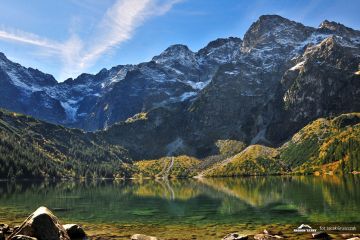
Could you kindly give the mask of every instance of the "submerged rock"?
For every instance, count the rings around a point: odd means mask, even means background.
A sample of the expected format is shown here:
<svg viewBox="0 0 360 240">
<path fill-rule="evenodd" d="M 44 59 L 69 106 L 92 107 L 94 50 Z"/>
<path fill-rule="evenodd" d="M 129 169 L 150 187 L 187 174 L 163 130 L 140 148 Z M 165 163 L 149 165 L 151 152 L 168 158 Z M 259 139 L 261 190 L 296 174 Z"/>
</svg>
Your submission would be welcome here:
<svg viewBox="0 0 360 240">
<path fill-rule="evenodd" d="M 343 239 L 351 240 L 354 240 L 358 239 L 360 240 L 360 234 L 349 233 L 345 233 L 340 235 Z"/>
<path fill-rule="evenodd" d="M 4 236 L 6 233 L 9 234 L 11 229 L 10 229 L 9 225 L 1 223 L 0 226 L 0 232 L 2 232 Z M 2 239 L 1 237 L 1 233 L 0 236 L 0 240 Z"/>
<path fill-rule="evenodd" d="M 131 240 L 158 240 L 158 238 L 157 237 L 149 236 L 141 234 L 136 234 L 131 236 Z"/>
<path fill-rule="evenodd" d="M 322 231 L 323 232 L 318 232 L 312 233 L 312 238 L 317 239 L 330 239 L 330 237 L 327 233 Z"/>
<path fill-rule="evenodd" d="M 86 235 L 86 234 L 82 227 L 76 224 L 66 224 L 62 226 L 64 228 L 71 239 L 81 239 L 87 236 Z"/>
<path fill-rule="evenodd" d="M 6 224 L 0 223 L 0 230 L 3 231 L 9 228 L 10 227 Z"/>
<path fill-rule="evenodd" d="M 248 239 L 248 236 L 247 235 L 243 235 L 238 233 L 231 233 L 227 235 L 221 240 L 244 240 Z"/>
<path fill-rule="evenodd" d="M 8 240 L 13 240 L 18 239 L 19 235 L 24 235 L 35 238 L 39 240 L 70 240 L 70 238 L 66 231 L 60 223 L 56 216 L 48 209 L 45 207 L 40 207 L 25 220 L 18 229 L 13 232 L 9 237 Z"/>
<path fill-rule="evenodd" d="M 273 236 L 277 235 L 280 236 L 284 234 L 280 231 L 278 231 L 271 229 L 266 229 L 262 232 L 265 234 L 270 235 L 275 235 Z"/>
</svg>

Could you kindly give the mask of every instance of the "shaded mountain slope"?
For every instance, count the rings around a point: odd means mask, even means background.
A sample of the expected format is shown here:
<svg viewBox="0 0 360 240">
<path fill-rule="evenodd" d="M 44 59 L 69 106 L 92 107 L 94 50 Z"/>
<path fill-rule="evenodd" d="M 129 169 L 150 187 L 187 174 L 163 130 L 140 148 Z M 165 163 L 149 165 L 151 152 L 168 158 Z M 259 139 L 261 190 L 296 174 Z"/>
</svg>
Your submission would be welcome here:
<svg viewBox="0 0 360 240">
<path fill-rule="evenodd" d="M 251 145 L 245 148 L 244 143 L 232 140 L 222 140 L 217 142 L 218 154 L 202 159 L 198 159 L 189 156 L 165 157 L 158 159 L 133 162 L 128 151 L 121 146 L 108 143 L 102 132 L 92 133 L 86 133 L 80 130 L 70 129 L 36 120 L 32 117 L 0 110 L 0 178 L 97 178 L 106 177 L 110 178 L 119 177 L 166 177 L 183 178 L 196 176 L 215 177 L 254 175 L 309 173 L 340 173 L 360 172 L 360 113 L 350 113 L 341 115 L 332 119 L 319 118 L 303 128 L 287 142 L 279 148 L 273 148 L 260 145 Z M 147 115 L 141 115 L 129 122 L 146 121 Z M 143 146 L 139 145 L 139 149 Z"/>
<path fill-rule="evenodd" d="M 219 66 L 211 81 L 195 98 L 190 101 L 161 110 L 149 110 L 150 117 L 145 121 L 124 125 L 115 125 L 106 132 L 113 142 L 125 143 L 130 151 L 139 153 L 139 158 L 152 158 L 167 154 L 169 150 L 163 146 L 178 146 L 172 152 L 178 154 L 186 154 L 204 157 L 217 153 L 216 142 L 222 139 L 231 139 L 241 141 L 247 144 L 264 144 L 270 146 L 279 146 L 309 122 L 321 117 L 327 117 L 349 112 L 360 111 L 360 75 L 358 75 L 360 59 L 360 32 L 333 22 L 324 21 L 319 28 L 306 27 L 302 25 L 278 16 L 268 15 L 259 18 L 246 33 L 236 60 Z M 154 144 L 147 154 L 136 151 L 130 142 L 136 142 L 145 145 L 150 142 Z M 134 126 L 141 133 L 139 138 L 133 131 Z M 156 144 L 157 138 L 161 139 L 162 143 Z M 156 126 L 158 134 L 150 126 Z M 118 138 L 113 132 L 121 132 Z"/>
<path fill-rule="evenodd" d="M 126 150 L 119 146 L 110 145 L 97 136 L 91 133 L 85 133 L 81 130 L 69 129 L 59 126 L 39 121 L 31 117 L 20 114 L 0 110 L 0 178 L 40 178 L 55 177 L 60 178 L 64 177 L 69 178 L 92 177 L 122 177 L 129 174 L 130 170 L 127 164 L 132 161 Z"/>
</svg>

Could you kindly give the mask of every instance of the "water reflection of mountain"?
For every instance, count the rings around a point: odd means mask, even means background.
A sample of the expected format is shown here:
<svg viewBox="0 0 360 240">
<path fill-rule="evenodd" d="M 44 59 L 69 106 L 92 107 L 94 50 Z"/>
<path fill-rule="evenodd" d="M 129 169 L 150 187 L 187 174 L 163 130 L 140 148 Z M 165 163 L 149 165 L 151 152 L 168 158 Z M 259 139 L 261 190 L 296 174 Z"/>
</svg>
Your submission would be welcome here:
<svg viewBox="0 0 360 240">
<path fill-rule="evenodd" d="M 59 183 L 47 182 L 0 182 L 0 221 L 22 218 L 39 206 L 44 205 L 56 210 L 59 217 L 70 220 L 89 222 L 118 223 L 184 224 L 199 224 L 216 223 L 220 224 L 244 223 L 266 223 L 273 222 L 284 223 L 306 221 L 318 222 L 325 221 L 360 222 L 358 214 L 360 208 L 359 204 L 360 200 L 359 176 L 329 176 L 325 177 L 295 176 L 285 177 L 255 177 L 243 178 L 195 179 L 163 181 L 146 180 L 142 181 L 96 182 L 63 182 Z"/>
<path fill-rule="evenodd" d="M 300 215 L 308 217 L 313 221 L 327 221 L 330 219 L 334 221 L 360 222 L 360 219 L 358 215 L 359 209 L 358 203 L 360 202 L 360 190 L 359 186 L 360 180 L 359 176 L 350 175 L 348 176 L 325 176 L 321 177 L 305 176 L 265 177 L 233 178 L 207 179 L 201 179 L 201 182 L 227 195 L 235 197 L 251 206 L 262 209 L 287 212 L 298 211 Z"/>
<path fill-rule="evenodd" d="M 187 200 L 191 198 L 198 196 L 203 192 L 201 187 L 197 181 L 186 179 L 179 180 L 175 179 L 170 181 L 168 180 L 147 180 L 139 182 L 135 186 L 132 191 L 134 195 L 137 195 L 143 197 L 156 197 L 171 200 Z"/>
</svg>

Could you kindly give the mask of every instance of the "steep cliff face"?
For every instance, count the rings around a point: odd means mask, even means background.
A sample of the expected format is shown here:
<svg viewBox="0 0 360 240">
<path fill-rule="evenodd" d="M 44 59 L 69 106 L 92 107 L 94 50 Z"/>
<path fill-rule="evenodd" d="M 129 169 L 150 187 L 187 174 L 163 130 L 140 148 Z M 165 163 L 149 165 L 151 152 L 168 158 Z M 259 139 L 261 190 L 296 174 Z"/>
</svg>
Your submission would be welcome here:
<svg viewBox="0 0 360 240">
<path fill-rule="evenodd" d="M 24 67 L 7 59 L 4 54 L 0 53 L 0 106 L 11 110 L 33 115 L 35 117 L 43 119 L 50 122 L 55 122 L 62 121 L 65 117 L 65 113 L 61 106 L 59 101 L 53 98 L 44 91 L 45 88 L 51 88 L 57 84 L 56 80 L 51 75 L 43 73 L 36 69 Z"/>
<path fill-rule="evenodd" d="M 86 116 L 86 120 L 81 123 L 83 128 L 88 129 L 97 129 L 110 126 L 116 122 L 123 121 L 137 113 L 161 107 L 171 108 L 179 103 L 187 102 L 195 98 L 209 83 L 212 79 L 218 67 L 222 64 L 234 61 L 238 56 L 237 52 L 240 50 L 241 40 L 236 38 L 231 38 L 227 39 L 218 39 L 196 53 L 192 52 L 186 45 L 173 45 L 147 63 L 143 63 L 133 67 L 120 82 L 114 85 L 112 89 L 99 98 L 95 105 L 90 109 L 90 113 Z"/>
<path fill-rule="evenodd" d="M 298 130 L 311 121 L 319 117 L 324 117 L 346 112 L 359 111 L 359 32 L 339 24 L 326 21 L 317 28 L 310 28 L 278 16 L 271 15 L 262 17 L 250 27 L 233 61 L 220 65 L 209 84 L 196 96 L 173 111 L 168 121 L 163 121 L 160 127 L 166 129 L 167 140 L 161 144 L 165 146 L 171 144 L 178 147 L 176 153 L 195 153 L 198 157 L 213 154 L 216 150 L 215 142 L 220 139 L 235 139 L 251 144 L 258 143 L 275 146 L 285 141 Z M 150 134 L 148 139 L 147 128 L 142 128 L 138 122 L 137 129 L 142 132 L 142 139 L 136 139 L 142 143 L 163 135 Z M 165 150 L 157 147 L 157 155 L 166 154 Z M 147 119 L 145 126 L 151 125 L 153 120 Z M 177 122 L 176 128 L 170 127 L 172 122 Z M 125 127 L 122 132 L 127 132 Z M 128 141 L 124 139 L 122 143 Z"/>
<path fill-rule="evenodd" d="M 288 70 L 285 74 L 282 81 L 283 85 L 286 90 L 284 100 L 286 107 L 290 112 L 291 120 L 303 123 L 309 119 L 332 115 L 343 112 L 351 112 L 360 107 L 359 95 L 360 85 L 360 77 L 356 74 L 360 60 L 360 48 L 347 39 L 335 36 L 331 36 L 322 41 L 320 44 L 307 48 L 305 52 L 297 61 L 296 65 Z"/>
<path fill-rule="evenodd" d="M 187 46 L 178 44 L 171 46 L 150 61 L 136 65 L 119 65 L 108 70 L 103 68 L 97 75 L 87 74 L 82 74 L 75 79 L 69 79 L 62 83 L 57 83 L 53 77 L 37 70 L 27 69 L 17 64 L 12 62 L 2 55 L 2 63 L 0 67 L 1 72 L 2 90 L 10 93 L 0 97 L 0 106 L 16 111 L 32 115 L 40 119 L 73 127 L 81 128 L 87 130 L 96 130 L 106 128 L 119 121 L 123 121 L 141 111 L 147 111 L 159 107 L 170 107 L 174 104 L 187 101 L 196 97 L 199 92 L 209 84 L 218 67 L 222 64 L 232 62 L 238 57 L 242 41 L 236 37 L 226 39 L 218 39 L 196 53 L 191 51 Z M 15 94 L 11 102 L 7 97 Z M 36 108 L 29 107 L 35 104 Z"/>
</svg>

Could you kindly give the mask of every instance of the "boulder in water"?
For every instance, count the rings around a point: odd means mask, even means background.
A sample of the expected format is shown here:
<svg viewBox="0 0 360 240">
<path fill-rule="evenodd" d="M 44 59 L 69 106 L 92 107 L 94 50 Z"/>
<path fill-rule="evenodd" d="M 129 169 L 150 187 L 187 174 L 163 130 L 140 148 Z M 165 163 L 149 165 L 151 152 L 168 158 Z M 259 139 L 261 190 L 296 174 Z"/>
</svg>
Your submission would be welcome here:
<svg viewBox="0 0 360 240">
<path fill-rule="evenodd" d="M 35 238 L 39 240 L 70 240 L 70 238 L 66 231 L 60 223 L 56 216 L 48 209 L 45 207 L 40 207 L 25 220 L 18 229 L 13 232 L 9 237 L 8 240 L 13 240 L 17 239 L 18 235 L 23 235 Z"/>
</svg>

